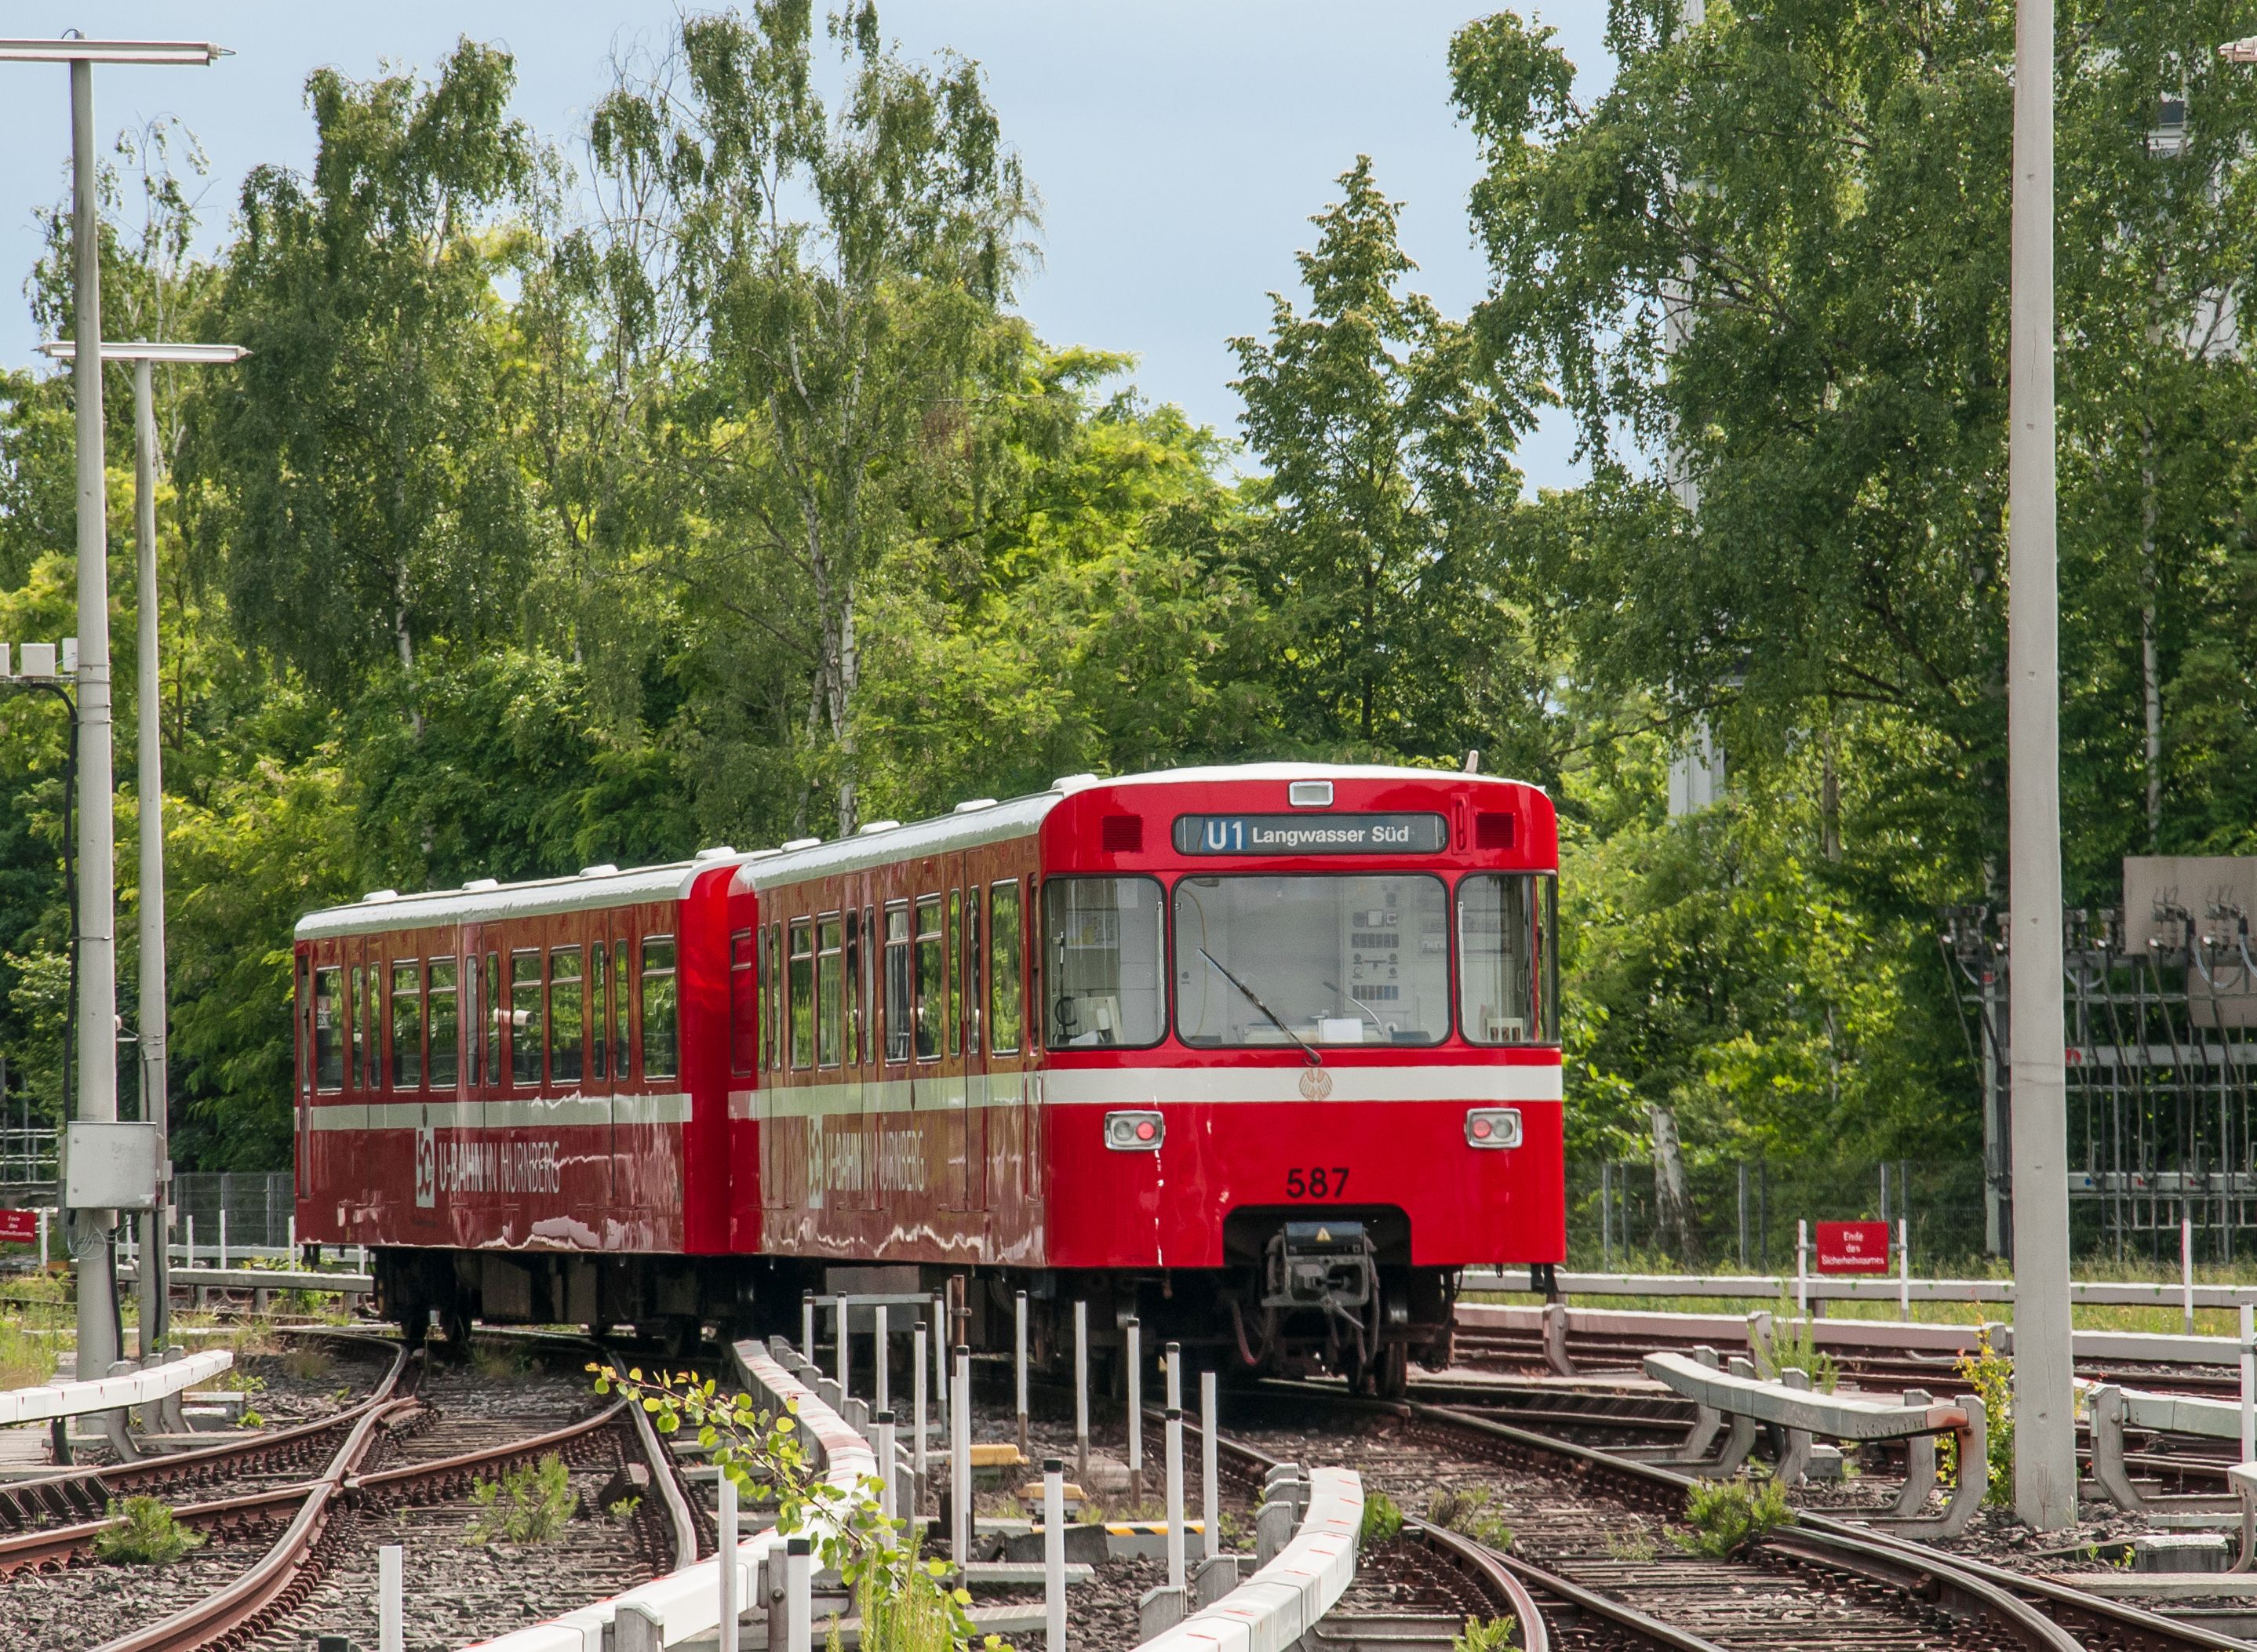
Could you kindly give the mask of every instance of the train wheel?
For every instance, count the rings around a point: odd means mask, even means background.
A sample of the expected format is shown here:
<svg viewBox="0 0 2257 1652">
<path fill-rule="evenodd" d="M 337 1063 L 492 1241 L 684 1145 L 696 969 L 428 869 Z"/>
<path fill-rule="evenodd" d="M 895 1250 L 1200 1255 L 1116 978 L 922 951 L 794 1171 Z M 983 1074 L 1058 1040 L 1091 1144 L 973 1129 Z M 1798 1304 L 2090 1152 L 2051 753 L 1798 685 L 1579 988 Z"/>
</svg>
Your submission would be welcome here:
<svg viewBox="0 0 2257 1652">
<path fill-rule="evenodd" d="M 471 1350 L 471 1317 L 466 1309 L 458 1304 L 451 1304 L 440 1310 L 439 1327 L 444 1341 L 439 1355 L 447 1364 L 459 1366 L 468 1364 Z"/>
<path fill-rule="evenodd" d="M 1379 1398 L 1400 1401 L 1407 1393 L 1410 1352 L 1407 1343 L 1393 1342 L 1383 1345 L 1371 1367 L 1375 1391 Z"/>
</svg>

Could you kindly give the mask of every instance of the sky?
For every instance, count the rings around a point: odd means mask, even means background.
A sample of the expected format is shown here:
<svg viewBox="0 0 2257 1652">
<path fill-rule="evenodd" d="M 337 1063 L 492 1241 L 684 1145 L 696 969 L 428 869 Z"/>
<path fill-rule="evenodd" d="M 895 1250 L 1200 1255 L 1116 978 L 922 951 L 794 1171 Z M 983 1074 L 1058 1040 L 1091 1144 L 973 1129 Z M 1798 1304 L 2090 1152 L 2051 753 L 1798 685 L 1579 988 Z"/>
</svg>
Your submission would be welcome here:
<svg viewBox="0 0 2257 1652">
<path fill-rule="evenodd" d="M 1142 393 L 1232 434 L 1239 411 L 1228 338 L 1266 329 L 1271 291 L 1295 291 L 1294 254 L 1313 239 L 1307 218 L 1336 197 L 1335 179 L 1365 152 L 1383 188 L 1404 203 L 1402 240 L 1420 270 L 1412 280 L 1450 314 L 1462 314 L 1482 293 L 1486 269 L 1470 238 L 1464 202 L 1478 170 L 1472 136 L 1453 118 L 1445 57 L 1451 33 L 1484 9 L 1466 0 L 1150 0 L 1103 7 L 1081 0 L 880 0 L 882 29 L 914 60 L 951 48 L 982 64 L 1002 126 L 1044 200 L 1041 265 L 1022 286 L 1020 307 L 1044 339 L 1132 353 Z M 641 43 L 662 48 L 678 14 L 671 0 L 393 0 L 379 5 L 11 1 L 5 27 L 15 36 L 213 39 L 236 53 L 210 68 L 96 67 L 94 88 L 100 142 L 159 116 L 175 116 L 199 138 L 212 163 L 202 201 L 206 251 L 223 235 L 243 176 L 258 164 L 309 165 L 314 135 L 301 91 L 309 71 L 328 65 L 358 79 L 391 67 L 429 69 L 463 33 L 508 47 L 518 63 L 517 115 L 547 138 L 570 140 L 609 83 L 612 56 Z M 0 269 L 18 286 L 39 251 L 33 212 L 66 192 L 69 126 L 67 71 L 59 66 L 1 64 L 0 151 L 14 159 L 0 185 Z M 1604 0 L 1523 0 L 1518 9 L 1554 26 L 1589 96 L 1605 84 Z M 1520 462 L 1532 488 L 1577 481 L 1568 423 L 1556 413 L 1525 443 Z M 0 301 L 0 364 L 28 365 L 37 340 L 25 304 Z"/>
</svg>

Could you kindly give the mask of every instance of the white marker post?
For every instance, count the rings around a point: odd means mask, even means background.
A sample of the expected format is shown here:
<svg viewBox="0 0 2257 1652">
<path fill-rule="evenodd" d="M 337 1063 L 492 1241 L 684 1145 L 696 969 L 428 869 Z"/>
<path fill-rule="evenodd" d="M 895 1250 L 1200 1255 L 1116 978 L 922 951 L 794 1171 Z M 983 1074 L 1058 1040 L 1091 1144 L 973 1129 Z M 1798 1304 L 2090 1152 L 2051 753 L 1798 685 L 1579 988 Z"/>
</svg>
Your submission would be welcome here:
<svg viewBox="0 0 2257 1652">
<path fill-rule="evenodd" d="M 223 1204 L 218 1213 L 218 1267 L 223 1270 L 230 1266 L 230 1257 L 228 1213 Z"/>
<path fill-rule="evenodd" d="M 195 1225 L 194 1218 L 191 1213 L 185 1218 L 185 1265 L 190 1267 L 195 1266 Z"/>
<path fill-rule="evenodd" d="M 914 1469 L 920 1489 L 924 1485 L 928 1471 L 927 1438 L 926 1435 L 928 1402 L 926 1361 L 927 1327 L 920 1321 L 914 1328 L 913 1338 L 914 1368 L 913 1388 L 913 1435 L 912 1451 Z"/>
<path fill-rule="evenodd" d="M 718 1652 L 739 1652 L 740 1582 L 739 1566 L 739 1512 L 737 1486 L 731 1474 L 725 1468 L 717 1482 L 717 1573 L 718 1580 Z"/>
<path fill-rule="evenodd" d="M 1798 1316 L 1808 1317 L 1808 1223 L 1806 1219 L 1798 1219 L 1796 1246 L 1796 1301 Z"/>
<path fill-rule="evenodd" d="M 1185 1583 L 1185 1560 L 1183 1458 L 1183 1421 L 1180 1408 L 1171 1406 L 1165 1412 L 1165 1452 L 1168 1588 L 1181 1592 Z"/>
<path fill-rule="evenodd" d="M 2183 1210 L 2181 1230 L 2182 1246 L 2183 1322 L 2183 1333 L 2191 1337 L 2195 1330 L 2193 1244 L 2190 1216 Z"/>
<path fill-rule="evenodd" d="M 1028 1295 L 1022 1290 L 1015 1295 L 1015 1402 L 1018 1450 L 1023 1458 L 1028 1452 L 1029 1438 L 1028 1348 Z"/>
<path fill-rule="evenodd" d="M 2253 1304 L 2246 1299 L 2239 1304 L 2240 1401 L 2240 1451 L 2242 1463 L 2257 1460 L 2257 1336 L 2253 1336 Z"/>
<path fill-rule="evenodd" d="M 1171 1341 L 1164 1345 L 1163 1357 L 1164 1376 L 1165 1409 L 1181 1412 L 1182 1396 L 1180 1375 L 1180 1345 Z"/>
<path fill-rule="evenodd" d="M 811 1652 L 811 1592 L 812 1554 L 810 1539 L 801 1536 L 788 1538 L 786 1563 L 786 1641 L 784 1652 Z"/>
<path fill-rule="evenodd" d="M 890 1409 L 880 1409 L 874 1414 L 874 1444 L 878 1458 L 878 1477 L 881 1482 L 880 1507 L 881 1514 L 889 1518 L 898 1515 L 895 1473 L 895 1429 L 894 1415 Z M 722 1652 L 732 1652 L 731 1648 L 725 1648 Z"/>
<path fill-rule="evenodd" d="M 1217 1430 L 1218 1378 L 1213 1371 L 1206 1371 L 1200 1376 L 1202 1417 L 1202 1481 L 1203 1557 L 1211 1558 L 1220 1552 Z"/>
<path fill-rule="evenodd" d="M 1898 1222 L 1898 1243 L 1900 1267 L 1900 1322 L 1909 1322 L 1909 1294 L 1910 1274 L 1908 1234 L 1908 1220 L 1900 1218 Z"/>
<path fill-rule="evenodd" d="M 1087 1303 L 1084 1301 L 1076 1301 L 1074 1307 L 1077 1479 L 1086 1496 L 1089 1473 L 1089 1434 Z"/>
<path fill-rule="evenodd" d="M 1046 1616 L 1046 1652 L 1066 1652 L 1065 1499 L 1063 1495 L 1063 1465 L 1058 1458 L 1048 1458 L 1044 1465 L 1044 1585 Z"/>
<path fill-rule="evenodd" d="M 390 1543 L 379 1548 L 379 1652 L 405 1652 L 404 1616 L 404 1546 Z"/>
<path fill-rule="evenodd" d="M 1128 1444 L 1128 1465 L 1132 1500 L 1141 1504 L 1144 1495 L 1142 1444 L 1141 1391 L 1141 1332 L 1139 1318 L 1131 1315 L 1125 1323 Z"/>
<path fill-rule="evenodd" d="M 850 1395 L 849 1381 L 850 1369 L 848 1305 L 846 1297 L 843 1294 L 833 1300 L 837 1316 L 835 1377 L 843 1400 Z"/>
<path fill-rule="evenodd" d="M 801 1357 L 812 1363 L 815 1354 L 815 1298 L 812 1291 L 803 1291 L 803 1334 L 800 1348 Z"/>
<path fill-rule="evenodd" d="M 952 1423 L 951 1472 L 952 1475 L 952 1557 L 959 1570 L 969 1564 L 974 1525 L 972 1509 L 972 1478 L 970 1457 L 970 1373 L 968 1347 L 959 1345 L 954 1352 L 954 1399 L 951 1407 Z"/>
<path fill-rule="evenodd" d="M 888 1369 L 888 1309 L 884 1303 L 874 1305 L 874 1366 L 873 1408 L 878 1411 L 890 1411 L 889 1375 Z"/>
<path fill-rule="evenodd" d="M 945 1299 L 941 1294 L 936 1293 L 933 1298 L 934 1324 L 937 1332 L 933 1349 L 935 1387 L 934 1396 L 937 1404 L 945 1409 L 949 1402 L 947 1352 L 950 1347 L 949 1324 Z"/>
</svg>

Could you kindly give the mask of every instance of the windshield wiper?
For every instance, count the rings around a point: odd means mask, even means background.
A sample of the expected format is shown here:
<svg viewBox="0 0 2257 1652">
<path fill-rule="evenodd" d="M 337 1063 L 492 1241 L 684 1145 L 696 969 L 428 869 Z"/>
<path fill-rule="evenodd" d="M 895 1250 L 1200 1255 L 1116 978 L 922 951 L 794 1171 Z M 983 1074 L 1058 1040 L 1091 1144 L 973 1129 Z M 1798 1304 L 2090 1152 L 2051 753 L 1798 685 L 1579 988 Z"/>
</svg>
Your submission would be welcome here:
<svg viewBox="0 0 2257 1652">
<path fill-rule="evenodd" d="M 1326 979 L 1320 984 L 1334 993 L 1338 1002 L 1343 1004 L 1371 1022 L 1375 1029 L 1385 1031 L 1384 1023 L 1363 1004 L 1352 999 L 1333 982 Z"/>
<path fill-rule="evenodd" d="M 1200 945 L 1197 949 L 1204 958 L 1233 985 L 1283 1034 L 1299 1048 L 1312 1065 L 1323 1065 L 1321 1055 L 1297 1034 L 1242 981 L 1218 961 L 1204 946 Z"/>
</svg>

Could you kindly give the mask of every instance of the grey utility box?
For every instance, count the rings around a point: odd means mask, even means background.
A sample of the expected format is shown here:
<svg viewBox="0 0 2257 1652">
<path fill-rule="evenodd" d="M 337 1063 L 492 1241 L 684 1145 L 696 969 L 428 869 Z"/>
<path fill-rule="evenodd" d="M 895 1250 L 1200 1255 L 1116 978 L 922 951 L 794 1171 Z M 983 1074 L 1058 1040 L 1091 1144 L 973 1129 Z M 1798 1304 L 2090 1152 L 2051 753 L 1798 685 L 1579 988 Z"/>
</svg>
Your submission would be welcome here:
<svg viewBox="0 0 2257 1652">
<path fill-rule="evenodd" d="M 63 1204 L 67 1209 L 153 1210 L 159 1177 L 157 1126 L 151 1122 L 80 1121 L 67 1124 L 63 1158 Z"/>
</svg>

